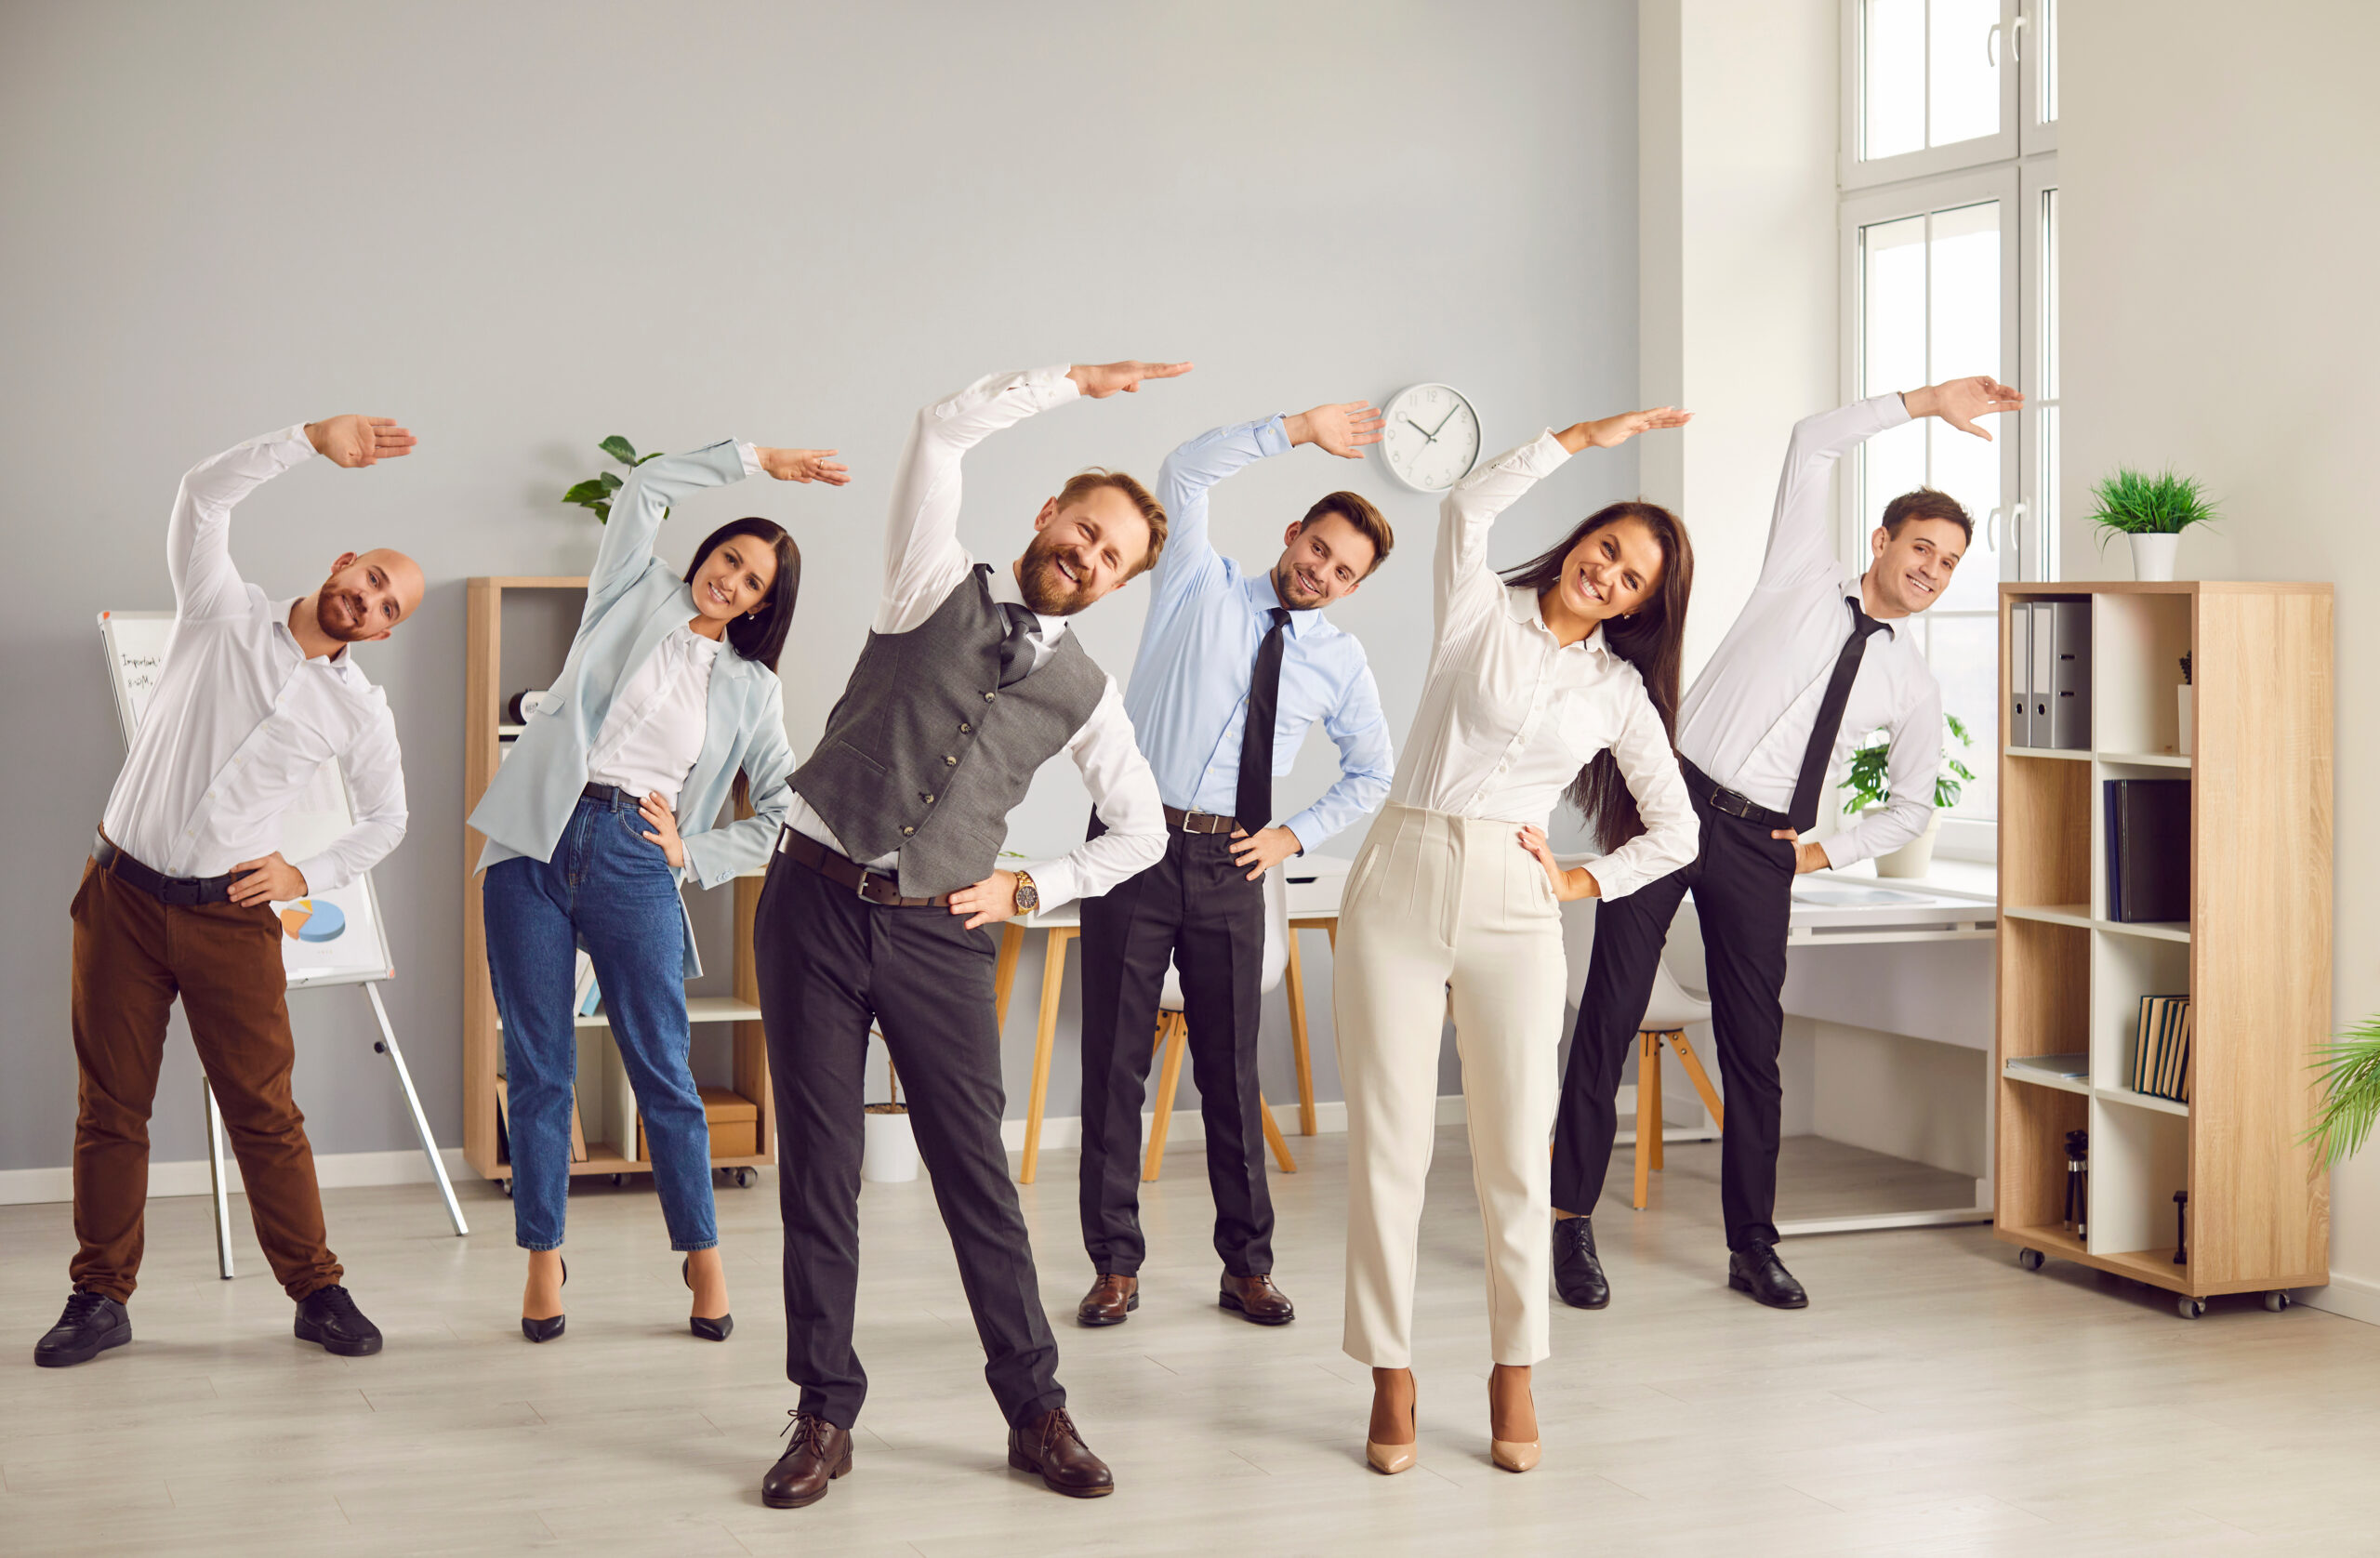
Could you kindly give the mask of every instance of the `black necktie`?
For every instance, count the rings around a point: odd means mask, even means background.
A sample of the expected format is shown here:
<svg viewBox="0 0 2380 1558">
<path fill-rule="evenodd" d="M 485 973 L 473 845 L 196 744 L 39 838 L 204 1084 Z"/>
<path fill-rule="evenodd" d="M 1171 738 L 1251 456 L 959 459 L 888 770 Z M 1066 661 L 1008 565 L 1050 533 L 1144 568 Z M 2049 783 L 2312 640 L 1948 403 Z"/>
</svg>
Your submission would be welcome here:
<svg viewBox="0 0 2380 1558">
<path fill-rule="evenodd" d="M 1820 703 L 1788 813 L 1792 828 L 1805 833 L 1815 825 L 1820 792 L 1850 692 L 1871 635 L 1884 628 L 1884 624 L 1865 614 L 1858 599 L 1844 597 L 1853 620 L 1851 633 L 1842 648 Z"/>
<path fill-rule="evenodd" d="M 1035 667 L 1035 653 L 1029 636 L 1038 625 L 1038 618 L 1026 606 L 1011 602 L 1001 604 L 1008 620 L 1008 629 L 999 646 L 1000 671 L 998 684 L 1004 689 L 1024 679 Z"/>
<path fill-rule="evenodd" d="M 1252 835 L 1270 823 L 1272 814 L 1271 785 L 1279 679 L 1289 610 L 1278 606 L 1270 610 L 1271 625 L 1258 648 L 1248 702 L 1248 713 L 1239 760 L 1235 817 L 1241 830 Z"/>
</svg>

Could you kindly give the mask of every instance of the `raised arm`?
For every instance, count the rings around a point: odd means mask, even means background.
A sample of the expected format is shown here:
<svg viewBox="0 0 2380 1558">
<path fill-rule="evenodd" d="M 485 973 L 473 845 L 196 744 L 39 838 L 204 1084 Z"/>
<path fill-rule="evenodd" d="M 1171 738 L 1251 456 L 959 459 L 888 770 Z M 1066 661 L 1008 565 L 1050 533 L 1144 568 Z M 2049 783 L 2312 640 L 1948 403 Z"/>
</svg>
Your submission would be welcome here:
<svg viewBox="0 0 2380 1558">
<path fill-rule="evenodd" d="M 1097 366 L 1059 366 L 986 376 L 919 412 L 900 464 L 886 528 L 884 585 L 874 626 L 879 632 L 906 632 L 924 620 L 972 564 L 956 535 L 961 499 L 960 464 L 965 452 L 991 433 L 1069 400 L 1134 392 L 1144 378 L 1171 377 L 1189 371 L 1191 363 L 1157 364 L 1132 362 Z"/>
<path fill-rule="evenodd" d="M 1215 429 L 1183 443 L 1169 455 L 1160 470 L 1156 493 L 1169 518 L 1169 537 L 1151 583 L 1158 602 L 1177 597 L 1222 576 L 1221 560 L 1208 536 L 1208 489 L 1256 461 L 1309 442 L 1344 458 L 1361 459 L 1361 447 L 1379 442 L 1380 415 L 1366 402 L 1324 404 L 1303 412 Z"/>
<path fill-rule="evenodd" d="M 341 468 L 360 468 L 408 454 L 417 440 L 389 418 L 345 415 L 285 429 L 247 441 L 192 468 L 182 479 L 168 525 L 167 563 L 180 617 L 196 620 L 244 607 L 244 585 L 228 553 L 231 510 L 253 489 L 319 452 Z"/>
<path fill-rule="evenodd" d="M 590 621 L 640 577 L 654 561 L 654 541 L 671 507 L 697 490 L 734 482 L 764 472 L 778 480 L 806 482 L 814 480 L 840 485 L 849 482 L 848 469 L 831 459 L 834 450 L 761 448 L 730 440 L 685 453 L 651 458 L 634 468 L 615 495 L 589 578 L 588 602 L 583 621 Z"/>
</svg>

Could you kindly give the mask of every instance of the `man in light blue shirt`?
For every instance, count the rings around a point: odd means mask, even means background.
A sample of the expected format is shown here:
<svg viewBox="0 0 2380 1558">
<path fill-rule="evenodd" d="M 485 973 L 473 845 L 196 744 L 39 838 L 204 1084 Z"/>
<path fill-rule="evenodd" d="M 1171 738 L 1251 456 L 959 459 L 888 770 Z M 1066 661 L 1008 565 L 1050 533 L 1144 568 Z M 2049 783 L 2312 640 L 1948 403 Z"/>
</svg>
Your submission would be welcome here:
<svg viewBox="0 0 2380 1558">
<path fill-rule="evenodd" d="M 1097 1280 L 1077 1312 L 1085 1326 L 1120 1324 L 1139 1302 L 1137 1274 L 1145 1251 L 1138 1217 L 1142 1114 L 1158 1007 L 1170 964 L 1178 966 L 1217 1215 L 1213 1243 L 1224 1265 L 1218 1302 L 1257 1324 L 1283 1325 L 1294 1308 L 1272 1281 L 1271 1226 L 1256 1061 L 1265 932 L 1263 873 L 1347 828 L 1383 801 L 1394 772 L 1390 737 L 1362 645 L 1324 619 L 1323 608 L 1353 592 L 1389 554 L 1394 535 L 1372 503 L 1351 492 L 1329 493 L 1286 530 L 1282 554 L 1269 571 L 1252 574 L 1217 552 L 1208 535 L 1208 489 L 1250 463 L 1307 442 L 1351 460 L 1379 438 L 1379 414 L 1360 401 L 1214 429 L 1180 446 L 1165 460 L 1157 488 L 1171 526 L 1124 705 L 1165 801 L 1169 846 L 1160 863 L 1082 904 L 1084 974 L 1081 1220 Z M 1312 804 L 1276 823 L 1272 788 L 1317 720 L 1340 750 L 1342 776 Z"/>
</svg>

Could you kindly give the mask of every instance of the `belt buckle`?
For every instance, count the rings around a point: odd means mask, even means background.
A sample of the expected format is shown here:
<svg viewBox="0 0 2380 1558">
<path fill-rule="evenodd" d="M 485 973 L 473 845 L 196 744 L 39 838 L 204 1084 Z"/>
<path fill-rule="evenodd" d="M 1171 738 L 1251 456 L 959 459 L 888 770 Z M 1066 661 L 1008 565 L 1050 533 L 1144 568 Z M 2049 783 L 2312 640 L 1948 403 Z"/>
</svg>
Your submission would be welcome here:
<svg viewBox="0 0 2380 1558">
<path fill-rule="evenodd" d="M 853 889 L 855 896 L 863 901 L 868 901 L 867 887 L 870 877 L 870 871 L 865 866 L 859 868 L 859 874 Z"/>
</svg>

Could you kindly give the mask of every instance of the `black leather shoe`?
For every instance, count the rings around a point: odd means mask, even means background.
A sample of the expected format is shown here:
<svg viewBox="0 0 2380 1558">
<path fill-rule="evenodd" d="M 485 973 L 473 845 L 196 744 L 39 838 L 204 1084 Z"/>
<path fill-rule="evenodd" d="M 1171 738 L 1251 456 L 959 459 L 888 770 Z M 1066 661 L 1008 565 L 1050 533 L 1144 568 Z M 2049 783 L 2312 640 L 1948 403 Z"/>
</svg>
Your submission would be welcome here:
<svg viewBox="0 0 2380 1558">
<path fill-rule="evenodd" d="M 58 1322 L 37 1340 L 34 1356 L 37 1367 L 62 1367 L 86 1362 L 103 1351 L 124 1345 L 131 1340 L 131 1328 L 125 1305 L 104 1295 L 77 1289 L 71 1295 Z"/>
<path fill-rule="evenodd" d="M 343 1356 L 361 1356 L 377 1353 L 383 1346 L 382 1332 L 359 1311 L 348 1289 L 335 1283 L 316 1290 L 298 1302 L 293 1329 L 298 1339 L 322 1345 L 328 1353 Z"/>
<path fill-rule="evenodd" d="M 715 1318 L 689 1315 L 690 1331 L 696 1337 L 716 1341 L 724 1341 L 732 1333 L 734 1327 L 732 1314 L 726 1314 Z M 690 1255 L 681 1258 L 681 1278 L 691 1290 Z"/>
<path fill-rule="evenodd" d="M 1015 1470 L 1038 1473 L 1048 1487 L 1067 1496 L 1080 1498 L 1103 1497 L 1115 1491 L 1111 1469 L 1089 1449 L 1064 1407 L 1034 1414 L 1011 1429 L 1008 1450 L 1009 1464 Z"/>
<path fill-rule="evenodd" d="M 792 1440 L 762 1482 L 762 1497 L 766 1506 L 782 1509 L 800 1508 L 816 1502 L 827 1494 L 831 1481 L 851 1472 L 853 1461 L 850 1432 L 798 1409 L 790 1412 L 787 1429 Z"/>
<path fill-rule="evenodd" d="M 1554 1221 L 1552 1234 L 1554 1271 L 1557 1293 L 1567 1305 L 1597 1311 L 1607 1306 L 1610 1297 L 1609 1284 L 1601 1266 L 1589 1215 Z"/>
<path fill-rule="evenodd" d="M 565 1333 L 566 1314 L 558 1314 L 549 1317 L 533 1319 L 527 1316 L 522 1316 L 521 1325 L 524 1336 L 533 1342 L 542 1342 L 556 1339 Z M 562 1261 L 562 1287 L 567 1284 L 567 1259 Z"/>
<path fill-rule="evenodd" d="M 1807 1293 L 1784 1267 L 1770 1244 L 1755 1243 L 1730 1254 L 1728 1285 L 1732 1289 L 1747 1293 L 1765 1306 L 1783 1309 L 1802 1309 L 1808 1306 Z"/>
</svg>

